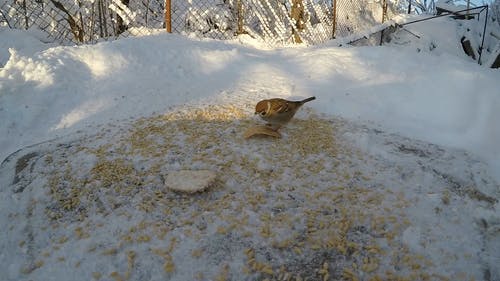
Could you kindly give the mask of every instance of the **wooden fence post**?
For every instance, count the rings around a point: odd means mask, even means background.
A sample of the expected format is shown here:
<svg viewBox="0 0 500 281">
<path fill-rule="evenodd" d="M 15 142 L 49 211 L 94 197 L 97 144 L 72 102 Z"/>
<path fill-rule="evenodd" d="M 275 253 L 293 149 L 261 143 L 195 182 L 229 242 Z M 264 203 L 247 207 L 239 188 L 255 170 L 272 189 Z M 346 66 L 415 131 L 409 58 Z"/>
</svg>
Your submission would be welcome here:
<svg viewBox="0 0 500 281">
<path fill-rule="evenodd" d="M 171 0 L 165 0 L 165 24 L 166 30 L 168 33 L 172 33 L 171 22 Z"/>
<path fill-rule="evenodd" d="M 335 32 L 336 34 L 336 30 L 337 14 L 337 0 L 332 0 L 332 39 L 335 39 L 336 37 Z"/>
<path fill-rule="evenodd" d="M 380 22 L 384 23 L 387 18 L 387 6 L 388 8 L 387 0 L 383 0 L 382 5 L 382 21 Z M 379 45 L 381 45 L 383 44 L 384 34 L 385 29 L 382 29 L 380 33 L 380 40 Z"/>
<path fill-rule="evenodd" d="M 294 27 L 292 27 L 292 31 L 294 36 L 294 42 L 297 43 L 303 43 L 302 39 L 300 38 L 299 31 L 303 31 L 305 27 L 304 10 L 303 0 L 292 0 L 292 5 L 291 9 L 290 16 L 295 23 Z"/>
<path fill-rule="evenodd" d="M 237 34 L 243 34 L 243 7 L 241 1 L 243 0 L 237 0 L 237 15 L 238 19 Z"/>
<path fill-rule="evenodd" d="M 387 18 L 387 9 L 388 7 L 387 0 L 383 0 L 382 7 L 382 23 L 384 23 Z"/>
<path fill-rule="evenodd" d="M 29 17 L 27 9 L 26 0 L 25 0 L 22 2 L 22 6 L 24 11 L 25 29 L 28 30 L 29 28 Z"/>
</svg>

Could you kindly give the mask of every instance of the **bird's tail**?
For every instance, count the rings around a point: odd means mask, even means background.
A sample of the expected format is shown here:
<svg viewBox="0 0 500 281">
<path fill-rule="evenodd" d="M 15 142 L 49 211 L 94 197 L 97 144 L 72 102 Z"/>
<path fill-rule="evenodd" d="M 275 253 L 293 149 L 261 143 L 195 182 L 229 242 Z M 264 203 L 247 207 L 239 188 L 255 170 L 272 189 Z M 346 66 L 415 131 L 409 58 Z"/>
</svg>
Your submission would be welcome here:
<svg viewBox="0 0 500 281">
<path fill-rule="evenodd" d="M 299 102 L 302 104 L 304 104 L 304 103 L 317 99 L 313 96 L 308 98 L 307 98 Z"/>
</svg>

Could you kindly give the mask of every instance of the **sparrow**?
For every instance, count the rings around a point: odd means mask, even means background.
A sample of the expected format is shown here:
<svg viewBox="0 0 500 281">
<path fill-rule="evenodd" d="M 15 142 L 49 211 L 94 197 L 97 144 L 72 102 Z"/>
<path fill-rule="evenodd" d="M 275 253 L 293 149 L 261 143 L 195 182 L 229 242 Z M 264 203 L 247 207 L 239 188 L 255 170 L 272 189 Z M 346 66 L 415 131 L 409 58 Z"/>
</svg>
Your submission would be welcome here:
<svg viewBox="0 0 500 281">
<path fill-rule="evenodd" d="M 255 114 L 257 114 L 264 120 L 268 122 L 267 126 L 269 126 L 276 131 L 280 128 L 288 123 L 293 117 L 299 108 L 305 103 L 316 99 L 314 96 L 300 101 L 291 101 L 279 98 L 276 98 L 264 100 L 258 102 L 255 108 Z"/>
</svg>

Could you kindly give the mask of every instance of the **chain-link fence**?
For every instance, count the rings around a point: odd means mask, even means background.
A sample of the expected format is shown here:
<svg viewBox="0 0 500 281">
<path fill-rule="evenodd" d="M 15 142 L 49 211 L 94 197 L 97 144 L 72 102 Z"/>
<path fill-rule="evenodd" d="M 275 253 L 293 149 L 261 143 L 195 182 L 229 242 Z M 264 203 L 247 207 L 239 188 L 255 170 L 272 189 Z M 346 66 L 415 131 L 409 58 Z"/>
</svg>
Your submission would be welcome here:
<svg viewBox="0 0 500 281">
<path fill-rule="evenodd" d="M 240 34 L 247 34 L 255 38 L 259 38 L 271 44 L 283 44 L 303 42 L 310 44 L 320 43 L 333 38 L 346 36 L 381 23 L 391 17 L 397 11 L 397 3 L 386 0 L 0 0 L 0 25 L 23 29 L 36 28 L 46 32 L 51 39 L 63 43 L 93 43 L 98 41 L 162 31 L 167 27 L 174 32 L 192 34 L 202 37 L 221 39 L 230 39 Z"/>
<path fill-rule="evenodd" d="M 125 36 L 135 35 L 147 32 L 147 29 L 161 28 L 164 23 L 164 0 L 40 0 L 0 0 L 0 22 L 12 28 L 27 29 L 34 28 L 44 31 L 52 40 L 64 43 L 72 42 L 77 43 L 94 43 L 101 40 L 105 40 Z"/>
</svg>

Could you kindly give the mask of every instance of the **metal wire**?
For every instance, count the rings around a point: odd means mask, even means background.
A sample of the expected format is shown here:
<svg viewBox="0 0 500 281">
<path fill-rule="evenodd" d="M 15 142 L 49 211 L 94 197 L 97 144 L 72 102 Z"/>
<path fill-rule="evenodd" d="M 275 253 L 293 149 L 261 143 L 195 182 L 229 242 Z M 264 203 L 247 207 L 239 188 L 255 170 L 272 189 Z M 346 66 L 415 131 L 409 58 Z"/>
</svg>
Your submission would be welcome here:
<svg viewBox="0 0 500 281">
<path fill-rule="evenodd" d="M 486 30 L 488 22 L 488 15 L 489 5 L 484 5 L 482 6 L 474 7 L 451 12 L 446 12 L 438 15 L 432 16 L 417 20 L 412 21 L 397 25 L 398 27 L 402 27 L 408 25 L 424 21 L 430 20 L 441 17 L 450 16 L 450 15 L 467 16 L 478 15 L 478 19 L 479 21 L 479 16 L 484 10 L 486 13 L 483 27 L 483 31 L 481 37 L 481 44 L 479 47 L 479 53 L 478 64 L 482 64 L 481 60 L 483 51 L 486 34 Z M 468 14 L 463 15 L 464 11 Z"/>
</svg>

